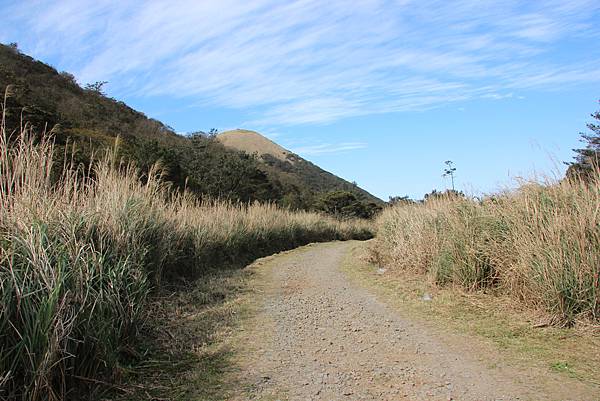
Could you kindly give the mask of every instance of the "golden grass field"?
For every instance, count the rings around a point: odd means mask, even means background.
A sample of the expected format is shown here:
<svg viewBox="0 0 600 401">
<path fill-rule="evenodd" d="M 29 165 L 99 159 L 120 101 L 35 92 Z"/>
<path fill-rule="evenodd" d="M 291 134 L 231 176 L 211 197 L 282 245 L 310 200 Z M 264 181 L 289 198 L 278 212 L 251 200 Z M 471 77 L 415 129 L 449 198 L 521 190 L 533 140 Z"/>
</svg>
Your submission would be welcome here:
<svg viewBox="0 0 600 401">
<path fill-rule="evenodd" d="M 543 183 L 529 182 L 515 190 L 476 200 L 455 196 L 445 196 L 429 200 L 423 204 L 401 205 L 386 209 L 377 220 L 377 242 L 373 252 L 373 259 L 399 273 L 408 272 L 420 274 L 436 285 L 442 287 L 458 286 L 463 290 L 473 292 L 482 291 L 510 297 L 515 305 L 545 311 L 550 324 L 569 326 L 579 321 L 597 324 L 600 319 L 600 172 L 596 173 L 590 180 L 570 179 Z"/>
</svg>

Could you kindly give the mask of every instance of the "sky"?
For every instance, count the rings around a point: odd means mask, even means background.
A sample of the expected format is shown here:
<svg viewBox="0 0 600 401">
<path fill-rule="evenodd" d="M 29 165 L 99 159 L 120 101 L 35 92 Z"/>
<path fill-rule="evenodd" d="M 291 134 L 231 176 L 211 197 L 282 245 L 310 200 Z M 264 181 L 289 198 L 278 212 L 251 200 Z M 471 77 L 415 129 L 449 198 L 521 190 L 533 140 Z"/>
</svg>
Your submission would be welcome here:
<svg viewBox="0 0 600 401">
<path fill-rule="evenodd" d="M 579 135 L 591 121 L 590 114 L 600 108 L 600 2 L 596 0 L 543 1 L 483 0 L 345 0 L 180 0 L 94 0 L 14 1 L 0 0 L 4 20 L 0 28 L 0 43 L 17 42 L 21 51 L 64 71 L 72 72 L 80 84 L 107 80 L 106 93 L 183 133 L 201 130 L 244 128 L 258 131 L 299 155 L 387 200 L 388 196 L 405 195 L 418 199 L 433 189 L 443 190 L 452 184 L 442 176 L 445 160 L 453 160 L 457 169 L 456 188 L 471 194 L 491 193 L 532 177 L 560 177 L 579 142 Z"/>
</svg>

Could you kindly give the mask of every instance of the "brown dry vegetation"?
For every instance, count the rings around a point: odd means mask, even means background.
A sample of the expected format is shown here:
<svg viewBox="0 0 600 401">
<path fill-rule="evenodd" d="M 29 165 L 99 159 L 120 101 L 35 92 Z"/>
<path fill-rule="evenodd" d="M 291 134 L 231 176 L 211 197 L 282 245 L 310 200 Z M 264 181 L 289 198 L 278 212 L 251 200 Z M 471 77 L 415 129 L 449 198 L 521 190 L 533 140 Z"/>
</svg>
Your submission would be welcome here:
<svg viewBox="0 0 600 401">
<path fill-rule="evenodd" d="M 258 156 L 262 156 L 266 154 L 270 155 L 284 162 L 288 160 L 288 157 L 291 153 L 265 137 L 256 132 L 242 129 L 237 129 L 220 133 L 217 137 L 218 141 L 231 148 L 251 154 L 257 154 Z"/>
<path fill-rule="evenodd" d="M 116 152 L 109 152 L 85 171 L 75 164 L 65 165 L 61 177 L 54 177 L 52 141 L 38 137 L 27 127 L 12 135 L 5 131 L 3 123 L 0 135 L 0 323 L 0 398 L 31 400 L 57 400 L 75 396 L 74 389 L 80 388 L 81 383 L 94 383 L 112 379 L 146 318 L 149 293 L 166 278 L 201 276 L 211 268 L 232 264 L 240 266 L 254 258 L 310 242 L 370 237 L 368 225 L 358 222 L 341 222 L 312 213 L 295 213 L 266 204 L 247 205 L 216 202 L 200 202 L 189 194 L 172 191 L 161 179 L 161 171 L 156 166 L 140 183 L 138 170 L 133 165 L 120 163 L 115 157 Z"/>
<path fill-rule="evenodd" d="M 443 197 L 429 200 L 421 205 L 398 206 L 385 210 L 378 220 L 378 238 L 374 253 L 375 259 L 395 270 L 415 272 L 428 278 L 438 286 L 458 286 L 467 291 L 482 291 L 511 297 L 514 303 L 545 312 L 553 324 L 570 325 L 581 319 L 596 325 L 600 319 L 600 175 L 597 171 L 594 178 L 586 182 L 575 179 L 546 184 L 528 183 L 516 190 L 477 201 L 459 197 Z"/>
</svg>

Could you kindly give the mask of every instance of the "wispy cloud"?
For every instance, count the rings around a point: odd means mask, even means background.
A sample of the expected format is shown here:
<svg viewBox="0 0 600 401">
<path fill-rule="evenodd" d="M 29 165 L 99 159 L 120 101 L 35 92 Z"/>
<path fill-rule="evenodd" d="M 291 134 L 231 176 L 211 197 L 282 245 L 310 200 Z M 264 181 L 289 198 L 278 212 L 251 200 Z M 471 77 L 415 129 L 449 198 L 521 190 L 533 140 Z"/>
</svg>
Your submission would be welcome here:
<svg viewBox="0 0 600 401">
<path fill-rule="evenodd" d="M 361 142 L 344 142 L 342 143 L 326 143 L 315 145 L 311 145 L 296 147 L 292 149 L 295 153 L 302 155 L 309 156 L 340 153 L 342 152 L 366 148 L 368 144 Z"/>
<path fill-rule="evenodd" d="M 108 80 L 114 96 L 164 96 L 188 98 L 195 103 L 242 110 L 257 124 L 281 125 L 330 122 L 349 117 L 378 113 L 425 109 L 466 99 L 507 99 L 525 89 L 551 89 L 561 86 L 600 82 L 600 51 L 593 46 L 600 35 L 600 2 L 584 0 L 517 1 L 441 0 L 418 1 L 370 0 L 350 3 L 340 0 L 300 0 L 285 2 L 273 0 L 230 0 L 208 1 L 182 0 L 152 0 L 142 3 L 132 0 L 58 0 L 54 1 L 19 1 L 5 8 L 0 41 L 19 41 L 23 48 L 38 57 L 59 60 L 61 68 L 73 71 L 82 82 Z"/>
</svg>

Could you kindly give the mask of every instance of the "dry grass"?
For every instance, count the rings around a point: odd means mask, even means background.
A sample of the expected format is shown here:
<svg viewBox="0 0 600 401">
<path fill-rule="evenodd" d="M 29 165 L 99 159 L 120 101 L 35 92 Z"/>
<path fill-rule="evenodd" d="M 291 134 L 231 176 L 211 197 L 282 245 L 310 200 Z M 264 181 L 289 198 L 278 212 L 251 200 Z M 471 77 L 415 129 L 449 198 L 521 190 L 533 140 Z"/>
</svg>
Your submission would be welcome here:
<svg viewBox="0 0 600 401">
<path fill-rule="evenodd" d="M 238 384 L 231 374 L 236 369 L 235 360 L 236 354 L 233 349 L 236 338 L 235 333 L 243 329 L 240 321 L 250 313 L 248 305 L 257 295 L 253 287 L 255 277 L 253 269 L 215 269 L 188 285 L 153 295 L 148 306 L 151 317 L 144 325 L 144 335 L 136 345 L 127 363 L 119 369 L 120 383 L 116 388 L 99 387 L 97 398 L 117 401 L 156 400 L 218 400 L 231 399 L 230 394 Z"/>
<path fill-rule="evenodd" d="M 115 161 L 114 152 L 103 157 L 87 172 L 74 165 L 64 165 L 58 178 L 53 163 L 53 144 L 26 127 L 11 137 L 2 126 L 0 137 L 0 336 L 0 398 L 31 400 L 62 400 L 83 383 L 95 383 L 111 379 L 123 356 L 128 354 L 146 316 L 148 294 L 165 278 L 198 277 L 211 268 L 228 264 L 240 265 L 254 258 L 310 242 L 370 237 L 369 227 L 364 223 L 340 222 L 310 213 L 294 213 L 268 205 L 240 205 L 195 200 L 190 194 L 175 193 L 163 182 L 158 168 L 151 172 L 141 185 L 136 167 Z"/>
<path fill-rule="evenodd" d="M 424 274 L 438 286 L 458 286 L 469 291 L 485 291 L 508 295 L 518 304 L 545 311 L 555 324 L 570 325 L 579 320 L 597 323 L 600 319 L 600 173 L 590 182 L 572 180 L 542 184 L 529 182 L 514 192 L 499 194 L 479 202 L 457 197 L 434 199 L 422 205 L 400 206 L 386 210 L 378 219 L 378 243 L 374 256 L 394 269 Z"/>
<path fill-rule="evenodd" d="M 238 129 L 234 130 L 226 131 L 219 134 L 217 138 L 222 144 L 228 147 L 251 154 L 256 154 L 260 156 L 265 154 L 269 154 L 284 162 L 288 160 L 287 156 L 290 155 L 290 152 L 258 133 L 253 131 Z"/>
</svg>

